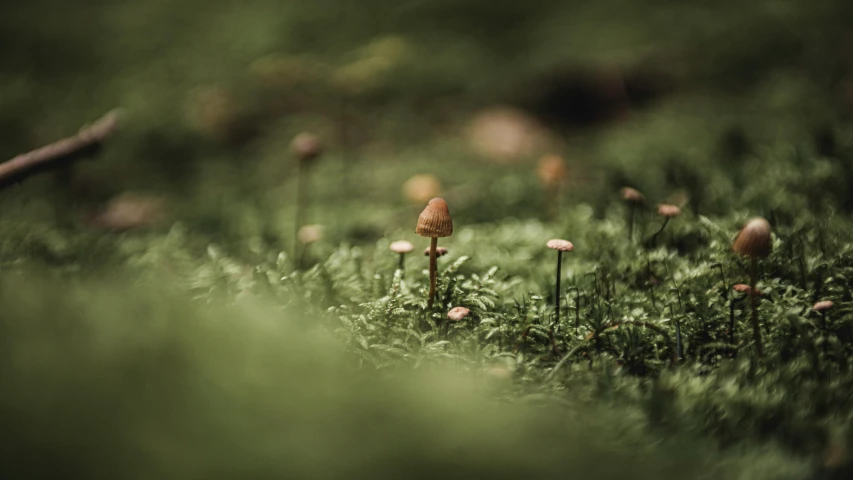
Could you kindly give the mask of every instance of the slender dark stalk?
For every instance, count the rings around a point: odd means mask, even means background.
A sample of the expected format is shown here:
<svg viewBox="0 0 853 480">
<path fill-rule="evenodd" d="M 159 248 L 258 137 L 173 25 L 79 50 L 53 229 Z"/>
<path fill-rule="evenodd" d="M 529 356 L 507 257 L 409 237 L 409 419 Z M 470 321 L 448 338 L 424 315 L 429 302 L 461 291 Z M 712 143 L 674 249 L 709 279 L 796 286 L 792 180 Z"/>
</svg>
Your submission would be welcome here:
<svg viewBox="0 0 853 480">
<path fill-rule="evenodd" d="M 402 271 L 400 272 L 404 272 L 404 267 L 405 253 L 400 253 L 399 256 L 398 265 L 398 269 Z"/>
<path fill-rule="evenodd" d="M 758 261 L 757 257 L 751 257 L 750 278 L 750 295 L 752 314 L 752 323 L 754 340 L 756 344 L 757 354 L 759 358 L 764 358 L 764 352 L 758 314 L 758 298 L 756 286 L 757 282 Z"/>
<path fill-rule="evenodd" d="M 556 322 L 558 325 L 560 321 L 560 310 L 561 298 L 560 294 L 561 288 L 561 265 L 562 251 L 557 250 L 557 255 L 558 259 L 557 263 L 556 280 L 555 302 Z"/>
<path fill-rule="evenodd" d="M 657 242 L 657 238 L 663 231 L 669 222 L 669 217 L 664 217 L 664 221 L 659 230 L 654 233 L 651 237 L 649 242 L 652 248 L 656 248 Z"/>
<path fill-rule="evenodd" d="M 730 315 L 729 320 L 729 331 L 730 343 L 736 346 L 735 329 L 735 318 L 734 314 L 735 308 L 735 300 L 732 298 L 729 302 Z"/>
<path fill-rule="evenodd" d="M 430 254 L 430 262 L 429 266 L 430 280 L 430 288 L 428 304 L 428 309 L 432 308 L 434 300 L 436 287 L 437 268 L 436 253 L 438 237 L 431 237 Z"/>
</svg>

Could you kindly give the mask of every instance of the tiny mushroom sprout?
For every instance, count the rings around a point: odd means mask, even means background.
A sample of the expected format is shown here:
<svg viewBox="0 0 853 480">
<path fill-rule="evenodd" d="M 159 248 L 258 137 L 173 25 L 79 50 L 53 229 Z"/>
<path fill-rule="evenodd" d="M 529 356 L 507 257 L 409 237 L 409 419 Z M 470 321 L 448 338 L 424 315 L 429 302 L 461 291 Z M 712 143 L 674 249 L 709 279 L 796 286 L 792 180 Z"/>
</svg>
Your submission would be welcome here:
<svg viewBox="0 0 853 480">
<path fill-rule="evenodd" d="M 412 252 L 414 249 L 413 243 L 403 240 L 399 240 L 391 243 L 389 247 L 392 252 L 399 254 L 398 270 L 404 271 L 404 264 L 405 254 Z"/>
<path fill-rule="evenodd" d="M 416 233 L 421 236 L 431 238 L 429 270 L 430 274 L 430 287 L 428 304 L 428 308 L 431 309 L 434 301 L 436 286 L 436 278 L 437 274 L 436 257 L 437 241 L 439 237 L 449 237 L 453 232 L 453 228 L 452 219 L 447 204 L 445 200 L 437 197 L 430 200 L 425 208 L 420 215 L 418 221 L 416 228 Z"/>
<path fill-rule="evenodd" d="M 679 216 L 681 212 L 681 210 L 678 206 L 669 204 L 659 204 L 658 207 L 658 214 L 666 218 L 673 218 Z"/>
<path fill-rule="evenodd" d="M 547 242 L 546 246 L 549 248 L 557 251 L 557 265 L 555 299 L 556 322 L 559 323 L 560 319 L 560 305 L 561 301 L 560 290 L 560 285 L 562 265 L 561 263 L 562 259 L 562 252 L 572 252 L 574 248 L 573 244 L 567 240 L 557 239 L 552 239 Z"/>
<path fill-rule="evenodd" d="M 470 310 L 467 308 L 459 306 L 453 308 L 448 312 L 447 317 L 450 320 L 456 322 L 460 321 L 467 317 L 470 313 Z"/>
<path fill-rule="evenodd" d="M 436 247 L 435 253 L 437 258 L 445 255 L 448 254 L 448 249 L 443 247 Z M 431 249 L 432 248 L 428 247 L 424 250 L 424 256 L 429 256 L 430 254 Z"/>
<path fill-rule="evenodd" d="M 745 284 L 735 284 L 732 289 L 739 293 L 743 293 L 751 295 L 754 291 L 756 295 L 762 296 L 761 290 L 755 289 L 749 285 Z"/>
<path fill-rule="evenodd" d="M 645 197 L 637 190 L 631 187 L 623 187 L 621 190 L 621 196 L 623 200 L 628 206 L 628 217 L 627 221 L 628 227 L 628 233 L 629 241 L 631 241 L 633 237 L 633 233 L 635 213 L 637 209 L 645 205 Z"/>
<path fill-rule="evenodd" d="M 323 149 L 319 137 L 309 132 L 301 132 L 295 136 L 291 143 L 291 150 L 296 155 L 300 162 L 309 163 L 317 159 L 322 153 Z"/>
<path fill-rule="evenodd" d="M 825 301 L 820 301 L 814 304 L 813 308 L 814 310 L 819 312 L 823 312 L 829 309 L 834 306 L 834 302 L 830 300 L 823 300 Z"/>
<path fill-rule="evenodd" d="M 768 257 L 772 250 L 772 238 L 770 225 L 766 219 L 757 217 L 748 221 L 734 240 L 733 249 L 736 253 L 750 258 L 750 295 L 751 301 L 753 334 L 759 358 L 764 356 L 760 326 L 758 317 L 757 290 L 756 286 L 759 259 Z"/>
<path fill-rule="evenodd" d="M 834 302 L 830 300 L 817 301 L 813 306 L 813 310 L 814 310 L 820 313 L 822 322 L 822 327 L 826 329 L 826 312 L 834 306 Z"/>
<path fill-rule="evenodd" d="M 667 204 L 658 204 L 657 214 L 665 218 L 659 230 L 652 235 L 650 243 L 654 248 L 656 245 L 656 239 L 663 231 L 671 219 L 681 215 L 681 210 L 678 206 Z"/>
<path fill-rule="evenodd" d="M 318 157 L 322 154 L 323 148 L 319 137 L 309 132 L 301 132 L 295 136 L 290 145 L 290 149 L 292 153 L 297 159 L 296 186 L 296 206 L 294 232 L 295 237 L 294 241 L 293 252 L 294 257 L 296 259 L 299 242 L 299 230 L 303 223 L 304 212 L 308 203 L 306 186 L 304 184 L 307 180 L 306 176 L 308 167 L 315 162 Z"/>
</svg>

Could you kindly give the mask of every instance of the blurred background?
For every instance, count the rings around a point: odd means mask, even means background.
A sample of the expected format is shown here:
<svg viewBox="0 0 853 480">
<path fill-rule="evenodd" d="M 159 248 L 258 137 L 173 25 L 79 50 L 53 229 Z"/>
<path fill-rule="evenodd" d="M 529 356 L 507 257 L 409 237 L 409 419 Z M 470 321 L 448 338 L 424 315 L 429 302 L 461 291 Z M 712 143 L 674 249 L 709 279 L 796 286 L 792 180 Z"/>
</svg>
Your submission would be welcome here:
<svg viewBox="0 0 853 480">
<path fill-rule="evenodd" d="M 157 2 L 39 0 L 3 3 L 0 19 L 0 158 L 6 159 L 67 136 L 115 107 L 122 110 L 122 124 L 97 156 L 5 188 L 0 203 L 6 221 L 46 222 L 70 230 L 143 226 L 157 230 L 178 220 L 203 243 L 213 241 L 239 252 L 248 242 L 287 249 L 293 241 L 297 164 L 288 146 L 298 131 L 318 134 L 325 152 L 304 177 L 309 199 L 303 223 L 320 225 L 329 242 L 368 243 L 394 231 L 413 229 L 417 214 L 431 196 L 445 195 L 457 223 L 481 223 L 508 217 L 548 218 L 549 202 L 589 203 L 600 216 L 619 187 L 633 185 L 653 200 L 682 204 L 702 213 L 728 212 L 742 197 L 745 182 L 774 166 L 773 156 L 792 155 L 790 144 L 804 145 L 812 155 L 831 155 L 853 144 L 843 128 L 853 113 L 853 3 L 845 0 L 698 1 L 694 0 L 527 0 L 322 0 L 302 1 L 162 0 Z M 556 201 L 543 188 L 542 156 L 563 158 L 565 187 Z M 844 205 L 850 203 L 844 182 L 829 185 Z M 771 159 L 758 168 L 740 169 L 747 158 Z M 785 172 L 796 183 L 796 171 Z"/>
</svg>

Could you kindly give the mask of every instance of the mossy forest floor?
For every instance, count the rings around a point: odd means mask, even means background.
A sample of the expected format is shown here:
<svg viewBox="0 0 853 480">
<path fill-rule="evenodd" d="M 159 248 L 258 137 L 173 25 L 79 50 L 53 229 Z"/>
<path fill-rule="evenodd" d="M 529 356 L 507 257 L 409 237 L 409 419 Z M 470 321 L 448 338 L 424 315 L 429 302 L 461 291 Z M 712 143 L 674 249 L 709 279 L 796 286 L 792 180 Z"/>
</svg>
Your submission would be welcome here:
<svg viewBox="0 0 853 480">
<path fill-rule="evenodd" d="M 0 76 L 0 157 L 9 158 L 68 135 L 112 108 L 122 108 L 121 126 L 94 157 L 4 187 L 0 195 L 0 478 L 506 478 L 838 479 L 853 476 L 853 41 L 849 1 L 662 2 L 446 1 L 280 2 L 73 2 L 44 0 L 2 8 L 0 42 L 6 49 Z M 749 261 L 732 251 L 732 240 L 748 218 L 764 216 L 772 226 L 773 253 L 758 263 L 758 313 L 765 354 L 759 359 L 750 319 L 750 300 L 732 287 L 749 282 Z M 435 308 L 427 309 L 427 239 L 414 234 L 417 217 L 433 193 L 446 199 L 455 224 L 453 235 L 438 242 L 450 252 L 439 258 Z M 307 201 L 303 224 L 323 226 L 310 244 L 295 240 L 297 162 L 288 148 L 295 133 L 308 130 L 323 139 L 325 153 L 302 174 Z M 556 197 L 543 186 L 536 163 L 546 154 L 565 159 L 566 181 Z M 556 255 L 545 243 L 554 237 L 572 241 L 575 251 L 563 254 L 559 318 L 554 314 Z M 137 229 L 116 228 L 109 204 L 136 207 Z M 626 185 L 642 191 L 648 202 L 632 215 L 619 193 Z M 433 175 L 441 185 L 413 200 L 413 175 Z M 397 239 L 415 244 L 402 269 L 388 245 Z M 682 213 L 664 223 L 658 203 L 676 204 Z M 447 311 L 460 305 L 471 311 L 462 321 L 448 321 Z"/>
</svg>

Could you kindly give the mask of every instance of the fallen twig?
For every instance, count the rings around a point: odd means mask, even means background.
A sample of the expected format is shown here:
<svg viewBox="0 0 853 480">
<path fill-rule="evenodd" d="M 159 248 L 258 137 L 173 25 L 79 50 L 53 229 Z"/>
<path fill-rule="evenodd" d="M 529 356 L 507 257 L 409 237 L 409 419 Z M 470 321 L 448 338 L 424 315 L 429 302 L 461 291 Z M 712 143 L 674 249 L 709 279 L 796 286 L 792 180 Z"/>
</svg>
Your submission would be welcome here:
<svg viewBox="0 0 853 480">
<path fill-rule="evenodd" d="M 0 188 L 16 183 L 32 173 L 50 166 L 56 166 L 62 163 L 69 162 L 96 152 L 107 137 L 117 128 L 119 115 L 117 109 L 108 113 L 89 126 L 83 127 L 77 134 L 15 157 L 0 164 Z"/>
</svg>

